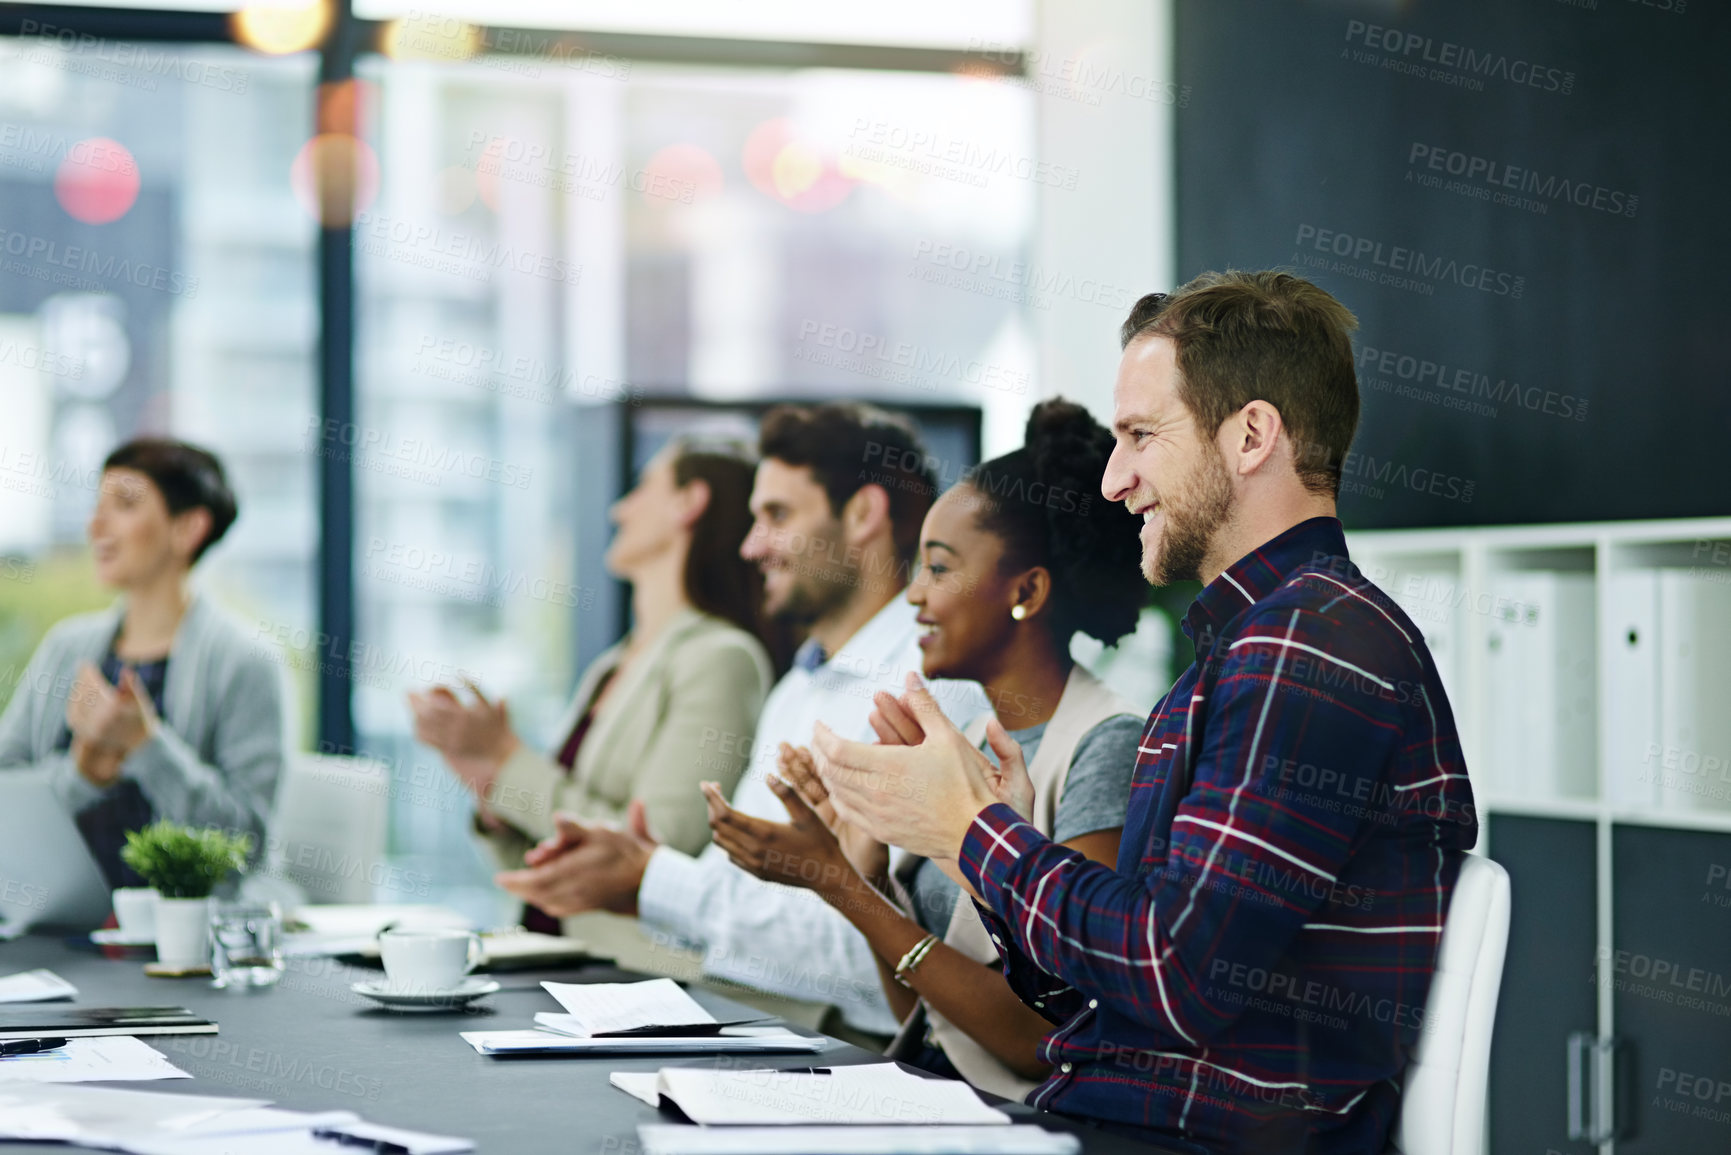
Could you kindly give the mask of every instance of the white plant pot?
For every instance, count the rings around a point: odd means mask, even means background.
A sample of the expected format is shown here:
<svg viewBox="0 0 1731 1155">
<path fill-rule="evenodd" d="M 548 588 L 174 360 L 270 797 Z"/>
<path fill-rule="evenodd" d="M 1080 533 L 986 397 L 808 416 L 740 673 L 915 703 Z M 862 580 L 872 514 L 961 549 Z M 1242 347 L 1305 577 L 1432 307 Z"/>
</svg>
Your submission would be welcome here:
<svg viewBox="0 0 1731 1155">
<path fill-rule="evenodd" d="M 186 969 L 210 965 L 209 940 L 210 898 L 178 898 L 160 897 L 156 903 L 155 930 L 158 961 L 166 966 Z"/>
</svg>

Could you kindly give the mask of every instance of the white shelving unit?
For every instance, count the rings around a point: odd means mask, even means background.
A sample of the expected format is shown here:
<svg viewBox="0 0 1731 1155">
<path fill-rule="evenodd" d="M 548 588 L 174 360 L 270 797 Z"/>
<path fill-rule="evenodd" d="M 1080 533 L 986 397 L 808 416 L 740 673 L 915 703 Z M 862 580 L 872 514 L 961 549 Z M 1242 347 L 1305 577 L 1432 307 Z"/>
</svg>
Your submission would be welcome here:
<svg viewBox="0 0 1731 1155">
<path fill-rule="evenodd" d="M 1613 948 L 1613 828 L 1631 826 L 1731 833 L 1731 518 L 1710 519 L 1348 533 L 1349 550 L 1364 573 L 1406 608 L 1433 650 L 1455 714 L 1481 817 L 1503 815 L 1574 820 L 1596 824 L 1597 959 L 1608 959 Z M 1598 1033 L 1603 1040 L 1616 1037 L 1613 984 L 1597 981 Z M 1489 835 L 1482 828 L 1478 851 L 1489 851 Z M 1610 1155 L 1616 1144 L 1604 1141 L 1598 1150 Z"/>
</svg>

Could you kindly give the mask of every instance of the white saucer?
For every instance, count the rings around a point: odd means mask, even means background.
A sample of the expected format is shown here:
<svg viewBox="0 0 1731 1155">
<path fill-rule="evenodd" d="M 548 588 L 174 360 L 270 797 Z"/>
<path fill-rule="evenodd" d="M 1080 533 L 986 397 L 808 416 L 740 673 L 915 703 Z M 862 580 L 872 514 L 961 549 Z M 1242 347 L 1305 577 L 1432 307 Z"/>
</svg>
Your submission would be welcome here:
<svg viewBox="0 0 1731 1155">
<path fill-rule="evenodd" d="M 352 984 L 351 990 L 392 1009 L 433 1009 L 458 1007 L 499 990 L 501 985 L 495 980 L 480 976 L 471 976 L 452 988 L 441 990 L 400 990 L 392 988 L 386 979 L 364 981 Z"/>
<path fill-rule="evenodd" d="M 91 941 L 100 945 L 137 946 L 154 946 L 156 941 L 154 931 L 142 934 L 135 932 L 129 934 L 118 928 L 109 928 L 92 931 L 89 936 Z"/>
</svg>

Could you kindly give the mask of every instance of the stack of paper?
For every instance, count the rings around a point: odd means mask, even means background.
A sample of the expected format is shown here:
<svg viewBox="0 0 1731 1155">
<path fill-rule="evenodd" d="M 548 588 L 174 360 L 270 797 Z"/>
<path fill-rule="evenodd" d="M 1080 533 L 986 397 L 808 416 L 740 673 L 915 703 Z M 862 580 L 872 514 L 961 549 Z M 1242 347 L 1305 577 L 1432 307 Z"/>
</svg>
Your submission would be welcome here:
<svg viewBox="0 0 1731 1155">
<path fill-rule="evenodd" d="M 11 1003 L 49 1001 L 76 998 L 77 988 L 51 971 L 44 969 L 39 969 L 0 977 L 0 1003 Z"/>
<path fill-rule="evenodd" d="M 713 1128 L 664 1124 L 647 1124 L 637 1127 L 642 1155 L 1077 1155 L 1083 1148 L 1077 1136 L 1032 1125 L 918 1128 L 863 1126 L 844 1127 L 806 1126 Z"/>
<path fill-rule="evenodd" d="M 1067 1155 L 1081 1150 L 1077 1137 L 1029 1125 L 1011 1126 L 1009 1116 L 984 1104 L 964 1082 L 916 1077 L 892 1063 L 786 1071 L 665 1068 L 657 1072 L 615 1072 L 609 1077 L 614 1086 L 653 1106 L 671 1103 L 698 1126 L 647 1124 L 638 1128 L 645 1155 L 829 1155 L 967 1155 L 984 1152 L 1005 1155 Z"/>
<path fill-rule="evenodd" d="M 139 1155 L 329 1155 L 335 1143 L 402 1151 L 412 1155 L 449 1155 L 474 1149 L 468 1140 L 373 1126 L 348 1111 L 308 1113 L 271 1109 L 266 1100 L 154 1093 L 78 1086 L 37 1086 L 14 1088 L 0 1086 L 0 1140 L 57 1142 L 129 1152 Z"/>
<path fill-rule="evenodd" d="M 825 1038 L 799 1035 L 783 1028 L 719 1022 L 672 980 L 664 978 L 632 983 L 608 984 L 570 984 L 544 981 L 542 985 L 565 1007 L 565 1013 L 542 1012 L 536 1015 L 537 1030 L 462 1032 L 462 1037 L 480 1053 L 490 1055 L 529 1054 L 559 1054 L 810 1052 L 826 1048 Z"/>
<path fill-rule="evenodd" d="M 174 1066 L 159 1052 L 132 1036 L 72 1037 L 62 1047 L 30 1054 L 0 1056 L 0 1083 L 64 1083 L 110 1081 L 141 1081 L 191 1077 L 188 1073 Z"/>
</svg>

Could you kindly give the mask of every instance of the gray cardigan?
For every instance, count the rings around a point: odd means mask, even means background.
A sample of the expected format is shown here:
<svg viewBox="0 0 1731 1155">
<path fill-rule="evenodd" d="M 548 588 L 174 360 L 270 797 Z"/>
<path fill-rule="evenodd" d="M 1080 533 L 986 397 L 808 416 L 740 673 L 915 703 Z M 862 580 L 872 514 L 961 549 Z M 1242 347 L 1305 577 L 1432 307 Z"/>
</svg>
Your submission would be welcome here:
<svg viewBox="0 0 1731 1155">
<path fill-rule="evenodd" d="M 163 693 L 163 716 L 155 734 L 123 762 L 121 773 L 137 783 L 158 817 L 194 826 L 212 826 L 253 834 L 256 851 L 262 850 L 285 749 L 282 673 L 273 648 L 249 641 L 242 627 L 203 595 L 195 593 L 173 640 Z M 54 751 L 65 726 L 66 702 L 82 660 L 99 666 L 122 621 L 121 602 L 105 610 L 75 616 L 55 624 L 40 642 L 0 720 L 0 770 L 31 765 L 50 767 L 54 791 L 70 814 L 79 812 L 104 794 L 80 775 L 69 752 Z"/>
</svg>

